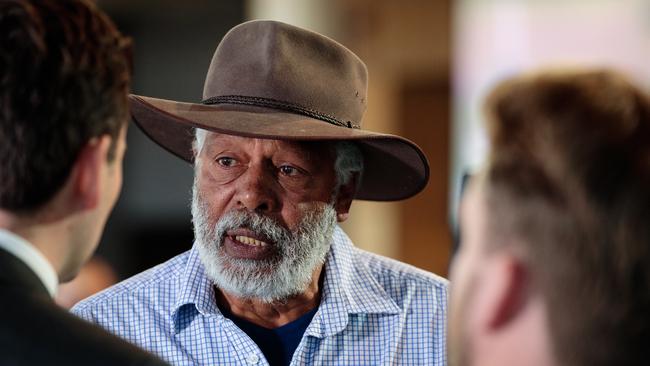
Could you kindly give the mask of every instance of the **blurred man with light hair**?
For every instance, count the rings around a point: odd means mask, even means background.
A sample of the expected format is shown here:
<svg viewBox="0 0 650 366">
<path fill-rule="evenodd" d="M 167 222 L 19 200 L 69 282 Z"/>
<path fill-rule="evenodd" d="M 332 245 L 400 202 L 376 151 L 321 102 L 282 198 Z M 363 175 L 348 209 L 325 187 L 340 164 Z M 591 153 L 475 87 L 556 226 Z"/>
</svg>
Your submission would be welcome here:
<svg viewBox="0 0 650 366">
<path fill-rule="evenodd" d="M 491 147 L 487 164 L 471 183 L 461 209 L 463 243 L 452 267 L 449 352 L 451 365 L 646 365 L 650 357 L 650 214 L 650 102 L 648 96 L 621 76 L 607 71 L 545 73 L 512 79 L 498 86 L 487 99 L 487 124 Z"/>
</svg>

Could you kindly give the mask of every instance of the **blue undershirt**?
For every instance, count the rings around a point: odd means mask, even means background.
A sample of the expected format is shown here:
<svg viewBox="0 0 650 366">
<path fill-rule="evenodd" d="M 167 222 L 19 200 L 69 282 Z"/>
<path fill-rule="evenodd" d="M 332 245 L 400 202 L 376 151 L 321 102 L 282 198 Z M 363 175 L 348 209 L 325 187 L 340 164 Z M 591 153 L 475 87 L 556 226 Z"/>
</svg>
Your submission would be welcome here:
<svg viewBox="0 0 650 366">
<path fill-rule="evenodd" d="M 306 329 L 310 323 L 318 308 L 318 306 L 297 319 L 280 327 L 273 329 L 268 329 L 254 324 L 238 317 L 223 309 L 221 310 L 224 316 L 230 319 L 256 343 L 264 355 L 271 366 L 289 365 L 296 349 L 299 344 Z"/>
</svg>

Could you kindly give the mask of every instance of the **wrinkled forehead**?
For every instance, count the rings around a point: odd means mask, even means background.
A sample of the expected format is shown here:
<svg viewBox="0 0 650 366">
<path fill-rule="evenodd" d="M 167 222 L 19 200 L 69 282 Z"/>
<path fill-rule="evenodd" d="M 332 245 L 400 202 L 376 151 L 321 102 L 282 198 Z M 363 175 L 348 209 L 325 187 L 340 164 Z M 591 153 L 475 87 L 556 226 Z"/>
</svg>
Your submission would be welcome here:
<svg viewBox="0 0 650 366">
<path fill-rule="evenodd" d="M 203 149 L 210 151 L 216 149 L 240 149 L 251 153 L 256 146 L 260 150 L 271 154 L 276 153 L 295 155 L 305 158 L 309 158 L 321 160 L 329 160 L 334 158 L 334 142 L 325 140 L 311 141 L 301 141 L 259 138 L 253 137 L 246 137 L 206 131 L 205 139 Z"/>
</svg>

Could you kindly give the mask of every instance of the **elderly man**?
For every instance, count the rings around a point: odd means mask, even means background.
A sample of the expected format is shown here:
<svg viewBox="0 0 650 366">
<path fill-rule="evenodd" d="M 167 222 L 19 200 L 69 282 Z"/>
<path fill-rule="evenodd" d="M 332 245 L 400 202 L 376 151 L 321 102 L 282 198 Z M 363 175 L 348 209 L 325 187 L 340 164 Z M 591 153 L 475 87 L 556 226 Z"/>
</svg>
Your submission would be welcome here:
<svg viewBox="0 0 650 366">
<path fill-rule="evenodd" d="M 450 316 L 450 365 L 561 365 L 586 366 L 647 364 L 650 357 L 650 319 L 650 127 L 650 98 L 623 78 L 610 72 L 591 72 L 551 73 L 513 79 L 496 88 L 487 101 L 488 128 L 492 146 L 487 165 L 470 185 L 461 210 L 463 243 L 452 268 L 452 292 Z"/>
<path fill-rule="evenodd" d="M 360 124 L 366 103 L 366 67 L 350 50 L 321 35 L 274 21 L 252 21 L 233 28 L 219 44 L 207 75 L 203 104 L 182 103 L 137 96 L 132 97 L 132 116 L 151 138 L 178 156 L 196 163 L 192 210 L 195 232 L 194 248 L 75 306 L 75 313 L 177 364 L 366 365 L 445 365 L 446 280 L 399 262 L 358 250 L 336 223 L 346 220 L 354 198 L 385 201 L 403 199 L 418 193 L 428 181 L 428 166 L 420 148 L 404 138 L 362 130 Z"/>
<path fill-rule="evenodd" d="M 130 79 L 130 40 L 122 36 L 111 21 L 90 2 L 81 0 L 1 0 L 0 5 L 0 190 L 0 313 L 4 317 L 0 323 L 0 365 L 164 365 L 162 361 L 96 326 L 80 320 L 57 306 L 52 299 L 59 283 L 71 280 L 96 248 L 107 218 L 119 194 L 121 186 Z"/>
</svg>

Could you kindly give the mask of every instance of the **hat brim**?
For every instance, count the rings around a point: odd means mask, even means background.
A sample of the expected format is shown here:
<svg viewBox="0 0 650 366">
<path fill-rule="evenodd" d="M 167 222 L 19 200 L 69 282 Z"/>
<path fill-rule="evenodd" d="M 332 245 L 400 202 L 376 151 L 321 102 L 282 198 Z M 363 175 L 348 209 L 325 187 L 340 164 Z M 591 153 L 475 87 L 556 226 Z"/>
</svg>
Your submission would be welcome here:
<svg viewBox="0 0 650 366">
<path fill-rule="evenodd" d="M 225 134 L 245 137 L 296 141 L 347 140 L 354 141 L 360 148 L 364 156 L 364 172 L 355 199 L 375 201 L 394 201 L 408 198 L 423 190 L 429 180 L 429 167 L 425 156 L 416 144 L 402 137 L 358 129 L 336 126 L 327 122 L 301 115 L 273 109 L 252 106 L 228 104 L 208 105 L 180 102 L 134 95 L 130 95 L 130 104 L 132 118 L 148 137 L 173 154 L 189 162 L 193 161 L 192 145 L 194 138 L 194 129 L 199 128 Z"/>
</svg>

